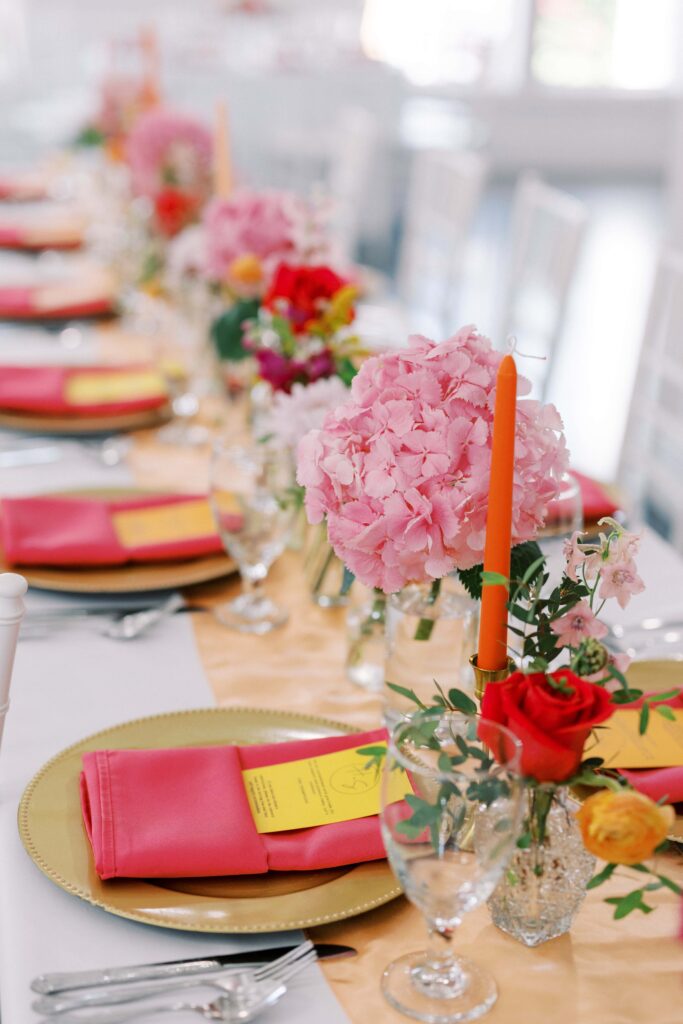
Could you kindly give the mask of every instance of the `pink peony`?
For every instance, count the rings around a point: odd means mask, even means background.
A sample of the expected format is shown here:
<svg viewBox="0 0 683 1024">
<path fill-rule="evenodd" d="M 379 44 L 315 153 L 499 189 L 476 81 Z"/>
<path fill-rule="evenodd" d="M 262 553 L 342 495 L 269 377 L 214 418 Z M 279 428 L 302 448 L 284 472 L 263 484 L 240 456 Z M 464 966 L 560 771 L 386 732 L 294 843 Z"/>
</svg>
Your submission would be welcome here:
<svg viewBox="0 0 683 1024">
<path fill-rule="evenodd" d="M 246 256 L 254 257 L 260 261 L 264 271 L 261 292 L 267 288 L 278 265 L 283 261 L 310 262 L 325 257 L 324 247 L 314 235 L 316 210 L 302 199 L 287 193 L 272 191 L 258 192 L 243 190 L 228 199 L 214 199 L 206 209 L 204 220 L 206 235 L 206 274 L 211 280 L 225 282 L 240 291 L 240 282 L 232 280 L 231 269 L 236 261 Z"/>
<path fill-rule="evenodd" d="M 608 627 L 597 619 L 587 601 L 583 600 L 579 602 L 565 614 L 551 622 L 552 631 L 559 637 L 558 646 L 565 646 L 578 647 L 585 638 L 592 637 L 600 639 L 607 635 Z"/>
<path fill-rule="evenodd" d="M 127 156 L 131 170 L 133 189 L 138 194 L 153 197 L 166 186 L 174 186 L 204 196 L 208 195 L 211 178 L 212 140 L 211 134 L 204 124 L 193 117 L 163 108 L 156 108 L 144 114 L 136 122 L 127 142 Z"/>
<path fill-rule="evenodd" d="M 466 327 L 440 345 L 420 336 L 411 337 L 409 347 L 368 359 L 352 383 L 351 399 L 327 416 L 322 430 L 312 430 L 299 445 L 298 482 L 306 487 L 307 516 L 313 524 L 327 517 L 329 540 L 342 561 L 364 584 L 392 593 L 409 582 L 439 578 L 456 568 L 465 569 L 482 561 L 486 527 L 491 441 L 496 375 L 501 356 L 473 327 Z M 518 403 L 513 511 L 513 542 L 532 539 L 544 520 L 547 505 L 559 492 L 559 479 L 568 464 L 560 417 L 554 407 L 523 399 Z"/>
</svg>

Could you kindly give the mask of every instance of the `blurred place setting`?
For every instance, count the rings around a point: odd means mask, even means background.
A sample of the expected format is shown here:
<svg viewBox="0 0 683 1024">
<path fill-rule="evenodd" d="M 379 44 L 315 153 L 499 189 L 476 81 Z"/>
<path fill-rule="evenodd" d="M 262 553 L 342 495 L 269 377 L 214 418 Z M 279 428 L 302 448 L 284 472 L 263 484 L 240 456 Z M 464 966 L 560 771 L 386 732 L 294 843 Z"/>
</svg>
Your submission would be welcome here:
<svg viewBox="0 0 683 1024">
<path fill-rule="evenodd" d="M 494 1023 L 575 1024 L 673 1024 L 680 1019 L 683 765 L 683 9 L 677 0 L 296 0 L 0 0 L 0 1010 L 3 1024 L 179 1020 L 453 1024 L 485 1017 Z"/>
</svg>

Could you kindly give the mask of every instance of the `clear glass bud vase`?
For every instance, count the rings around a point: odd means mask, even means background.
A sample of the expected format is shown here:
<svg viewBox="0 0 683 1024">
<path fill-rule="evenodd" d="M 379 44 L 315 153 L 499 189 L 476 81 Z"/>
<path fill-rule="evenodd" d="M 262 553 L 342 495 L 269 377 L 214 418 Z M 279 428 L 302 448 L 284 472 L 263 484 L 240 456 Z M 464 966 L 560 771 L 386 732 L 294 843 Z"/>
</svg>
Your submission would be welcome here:
<svg viewBox="0 0 683 1024">
<path fill-rule="evenodd" d="M 333 608 L 348 605 L 348 595 L 344 587 L 345 577 L 343 564 L 335 554 L 327 539 L 327 527 L 325 523 L 309 528 L 303 552 L 303 566 L 313 602 L 322 608 Z"/>
<path fill-rule="evenodd" d="M 389 683 L 411 690 L 426 704 L 430 704 L 438 683 L 446 693 L 454 687 L 472 694 L 474 686 L 469 658 L 476 650 L 479 605 L 467 593 L 457 578 L 449 576 L 431 583 L 410 584 L 388 599 L 386 613 L 386 655 L 384 695 L 386 724 L 392 729 L 406 713 L 415 711 L 415 703 L 385 685 Z"/>
<path fill-rule="evenodd" d="M 528 834 L 531 840 L 527 847 L 516 851 L 502 879 L 488 902 L 493 921 L 500 929 L 528 946 L 535 946 L 568 932 L 586 894 L 586 885 L 594 874 L 595 859 L 584 847 L 575 814 L 578 805 L 566 788 L 542 787 L 527 792 L 530 826 Z M 543 838 L 539 841 L 534 821 L 538 821 L 538 803 L 534 808 L 533 801 L 546 800 L 548 805 Z"/>
<path fill-rule="evenodd" d="M 385 628 L 387 596 L 380 590 L 370 591 L 355 581 L 351 590 L 351 600 L 346 619 L 347 631 L 347 653 L 345 665 L 346 676 L 353 683 L 365 689 L 378 693 L 383 689 L 385 660 Z"/>
</svg>

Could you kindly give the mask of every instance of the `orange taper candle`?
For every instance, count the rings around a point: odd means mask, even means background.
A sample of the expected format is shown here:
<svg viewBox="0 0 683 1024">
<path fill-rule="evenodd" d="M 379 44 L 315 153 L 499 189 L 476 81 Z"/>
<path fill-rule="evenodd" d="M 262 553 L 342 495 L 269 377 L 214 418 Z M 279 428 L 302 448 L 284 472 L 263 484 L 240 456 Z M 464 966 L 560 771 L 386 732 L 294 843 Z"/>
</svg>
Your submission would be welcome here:
<svg viewBox="0 0 683 1024">
<path fill-rule="evenodd" d="M 214 169 L 214 194 L 219 198 L 224 199 L 228 198 L 233 188 L 233 180 L 230 147 L 227 107 L 225 101 L 220 101 L 216 104 L 214 134 L 214 151 L 213 155 Z"/>
<path fill-rule="evenodd" d="M 487 520 L 484 559 L 484 571 L 510 576 L 512 513 L 516 407 L 517 371 L 513 355 L 506 355 L 502 360 L 497 374 Z M 483 588 L 482 594 L 477 664 L 479 668 L 490 671 L 503 670 L 507 663 L 507 592 L 503 585 L 488 585 Z"/>
</svg>

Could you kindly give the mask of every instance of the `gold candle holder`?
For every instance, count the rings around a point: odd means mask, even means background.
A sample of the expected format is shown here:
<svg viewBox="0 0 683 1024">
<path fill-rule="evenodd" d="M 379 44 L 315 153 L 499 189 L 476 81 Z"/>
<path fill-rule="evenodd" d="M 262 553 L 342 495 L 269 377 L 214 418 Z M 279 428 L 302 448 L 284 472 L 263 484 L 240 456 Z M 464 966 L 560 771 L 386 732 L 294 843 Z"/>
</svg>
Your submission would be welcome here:
<svg viewBox="0 0 683 1024">
<path fill-rule="evenodd" d="M 481 702 L 487 684 L 493 682 L 499 682 L 507 678 L 518 668 L 512 658 L 508 658 L 507 664 L 505 668 L 497 670 L 488 670 L 480 668 L 477 663 L 478 654 L 474 654 L 469 658 L 469 662 L 475 674 L 475 696 Z"/>
</svg>

